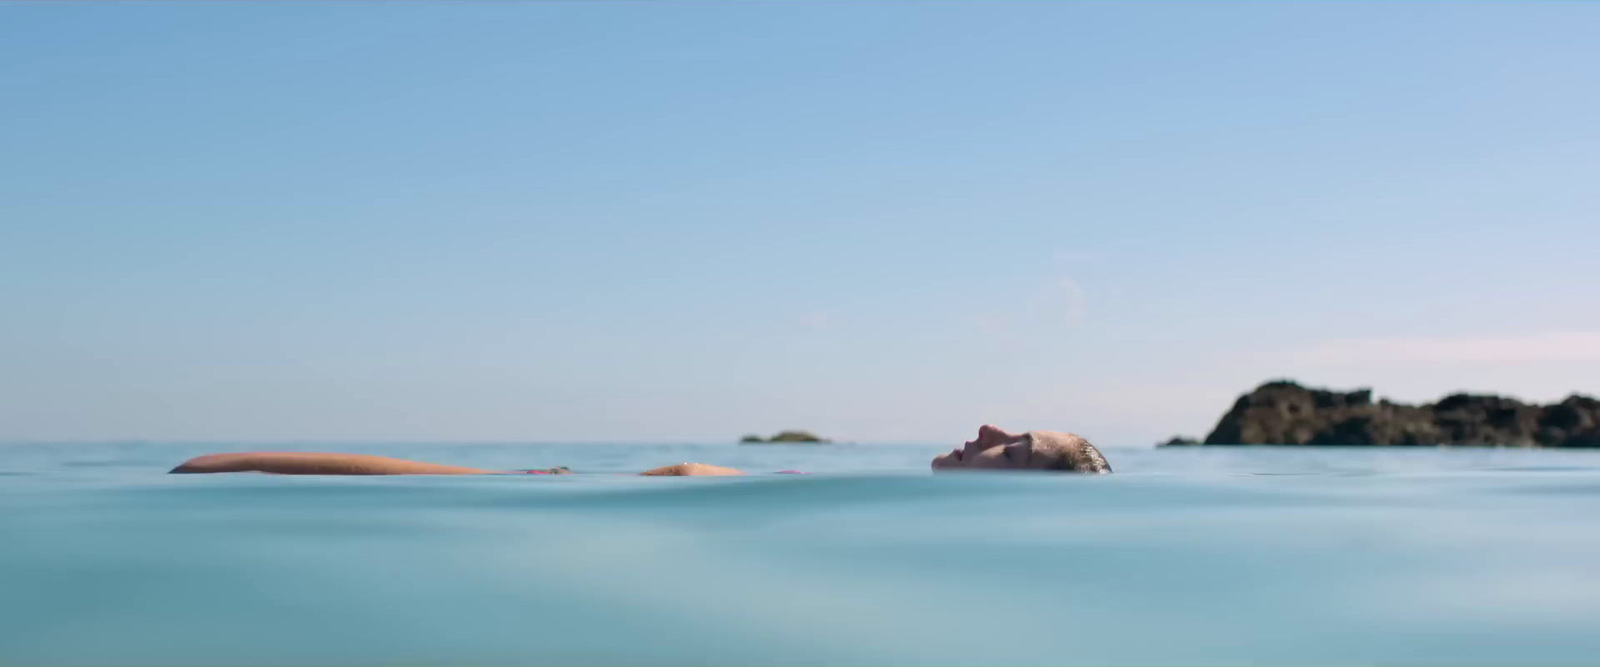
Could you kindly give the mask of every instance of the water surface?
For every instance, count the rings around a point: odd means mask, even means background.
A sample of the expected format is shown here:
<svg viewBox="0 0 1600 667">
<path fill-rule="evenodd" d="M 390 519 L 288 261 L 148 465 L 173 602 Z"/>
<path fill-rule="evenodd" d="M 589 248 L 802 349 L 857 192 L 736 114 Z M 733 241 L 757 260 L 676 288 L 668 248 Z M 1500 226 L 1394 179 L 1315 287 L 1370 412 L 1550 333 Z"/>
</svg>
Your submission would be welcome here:
<svg viewBox="0 0 1600 667">
<path fill-rule="evenodd" d="M 223 664 L 866 664 L 1573 663 L 1600 657 L 1600 453 L 1482 449 L 1106 449 L 1116 475 L 928 474 L 926 462 L 940 445 L 342 445 L 342 449 L 501 469 L 565 465 L 594 474 L 560 476 L 403 477 L 169 476 L 164 471 L 189 456 L 246 445 L 127 443 L 83 445 L 0 445 L 0 663 L 42 665 Z M 643 478 L 622 474 L 678 461 L 702 461 L 764 471 L 798 468 L 815 474 L 731 478 Z"/>
</svg>

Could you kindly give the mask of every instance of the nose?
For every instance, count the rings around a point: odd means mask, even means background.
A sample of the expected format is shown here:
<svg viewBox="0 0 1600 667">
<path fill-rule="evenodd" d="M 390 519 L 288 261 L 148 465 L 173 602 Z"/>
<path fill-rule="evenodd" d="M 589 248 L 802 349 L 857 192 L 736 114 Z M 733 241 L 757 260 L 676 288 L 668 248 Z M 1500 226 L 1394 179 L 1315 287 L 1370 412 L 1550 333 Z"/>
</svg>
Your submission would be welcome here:
<svg viewBox="0 0 1600 667">
<path fill-rule="evenodd" d="M 988 444 L 1005 438 L 1009 435 L 1002 429 L 996 426 L 989 424 L 985 424 L 980 427 L 977 441 L 982 444 Z"/>
</svg>

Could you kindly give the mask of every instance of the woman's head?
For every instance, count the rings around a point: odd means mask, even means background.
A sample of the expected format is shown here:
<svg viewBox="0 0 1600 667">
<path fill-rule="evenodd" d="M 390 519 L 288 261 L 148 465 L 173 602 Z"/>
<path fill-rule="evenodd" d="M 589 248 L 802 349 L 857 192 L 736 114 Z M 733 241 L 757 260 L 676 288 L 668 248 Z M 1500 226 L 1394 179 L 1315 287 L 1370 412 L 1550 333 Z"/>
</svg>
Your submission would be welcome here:
<svg viewBox="0 0 1600 667">
<path fill-rule="evenodd" d="M 1098 473 L 1108 473 L 1112 470 L 1103 455 L 1088 441 L 1077 435 L 1051 431 L 1032 431 L 1015 435 L 992 425 L 984 425 L 979 430 L 978 437 L 949 452 L 935 457 L 932 462 L 933 469 L 1024 469 Z"/>
</svg>

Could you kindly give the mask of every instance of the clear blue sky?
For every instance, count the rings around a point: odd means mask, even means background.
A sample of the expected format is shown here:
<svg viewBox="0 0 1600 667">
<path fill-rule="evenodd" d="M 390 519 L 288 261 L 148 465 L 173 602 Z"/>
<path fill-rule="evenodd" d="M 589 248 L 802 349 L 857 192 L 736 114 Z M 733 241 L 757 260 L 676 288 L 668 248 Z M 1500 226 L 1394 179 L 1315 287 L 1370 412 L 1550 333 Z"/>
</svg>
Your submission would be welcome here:
<svg viewBox="0 0 1600 667">
<path fill-rule="evenodd" d="M 719 440 L 795 426 L 856 440 L 962 440 L 980 423 L 1076 430 L 1107 444 L 1144 444 L 1177 433 L 1203 434 L 1239 391 L 1280 376 L 1414 400 L 1466 388 L 1545 400 L 1600 387 L 1600 3 L 708 3 L 9 3 L 0 11 L 0 439 Z"/>
</svg>

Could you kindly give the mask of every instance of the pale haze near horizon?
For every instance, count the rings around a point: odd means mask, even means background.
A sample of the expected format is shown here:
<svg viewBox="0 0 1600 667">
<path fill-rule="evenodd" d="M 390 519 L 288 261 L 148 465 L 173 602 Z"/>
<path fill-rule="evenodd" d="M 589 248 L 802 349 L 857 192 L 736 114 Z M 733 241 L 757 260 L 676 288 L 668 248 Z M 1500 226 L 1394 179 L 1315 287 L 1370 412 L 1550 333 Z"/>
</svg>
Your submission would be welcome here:
<svg viewBox="0 0 1600 667">
<path fill-rule="evenodd" d="M 0 3 L 0 439 L 718 441 L 794 427 L 856 441 L 960 441 L 982 423 L 1076 431 L 1114 447 L 1205 433 L 1238 394 L 1275 377 L 1417 401 L 1464 389 L 1549 401 L 1573 392 L 1600 393 L 1600 187 L 1600 4 L 1584 3 L 545 3 L 128 3 Z"/>
</svg>

